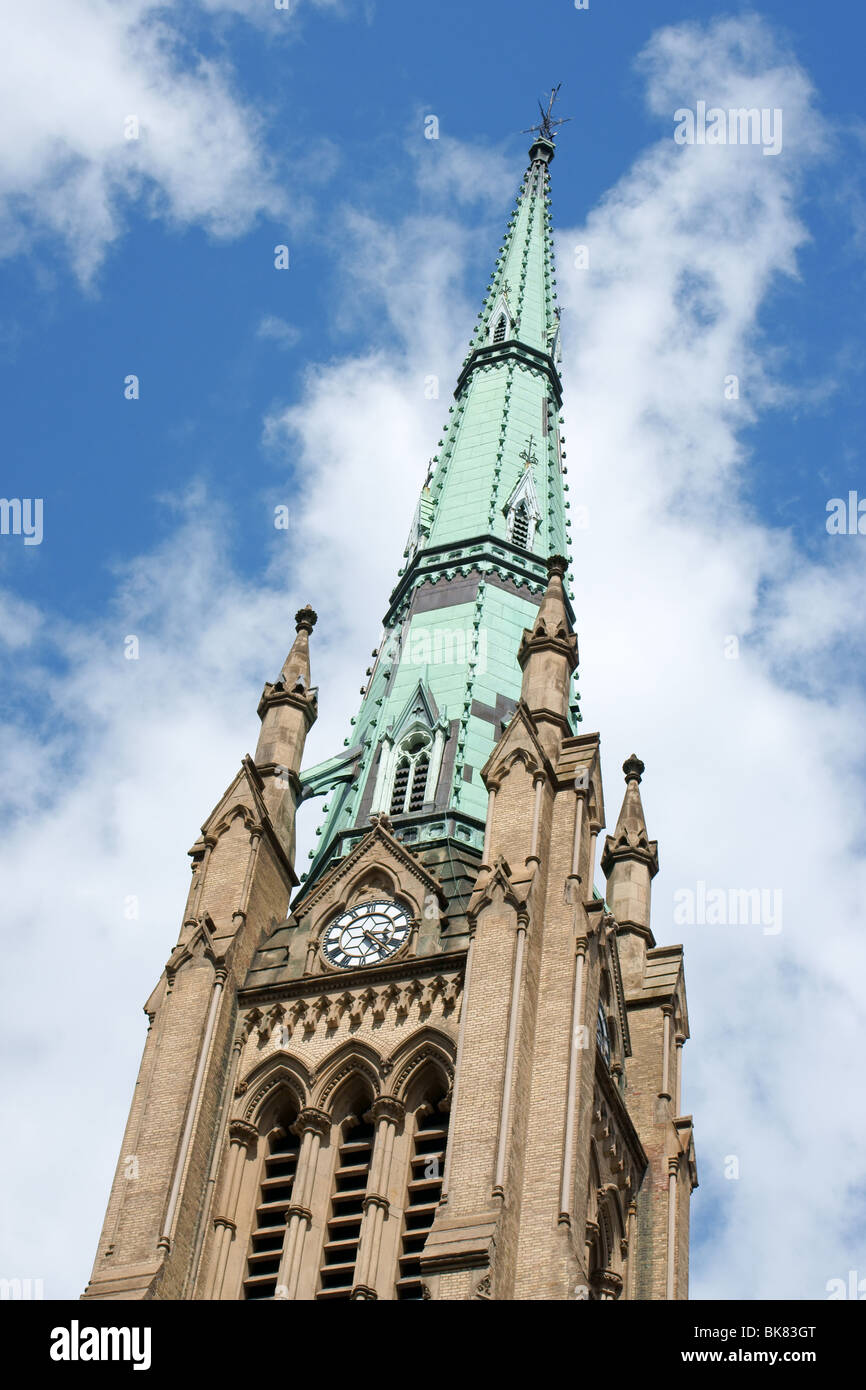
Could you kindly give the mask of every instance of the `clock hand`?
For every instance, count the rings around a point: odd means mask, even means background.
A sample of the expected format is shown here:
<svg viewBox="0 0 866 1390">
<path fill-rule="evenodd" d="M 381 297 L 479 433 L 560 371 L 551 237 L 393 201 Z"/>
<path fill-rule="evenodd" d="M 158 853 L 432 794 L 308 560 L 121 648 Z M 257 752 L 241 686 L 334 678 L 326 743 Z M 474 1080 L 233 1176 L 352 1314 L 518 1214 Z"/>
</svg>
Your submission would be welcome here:
<svg viewBox="0 0 866 1390">
<path fill-rule="evenodd" d="M 365 928 L 362 928 L 363 934 L 373 941 L 382 946 L 388 946 L 388 941 L 377 936 Z"/>
</svg>

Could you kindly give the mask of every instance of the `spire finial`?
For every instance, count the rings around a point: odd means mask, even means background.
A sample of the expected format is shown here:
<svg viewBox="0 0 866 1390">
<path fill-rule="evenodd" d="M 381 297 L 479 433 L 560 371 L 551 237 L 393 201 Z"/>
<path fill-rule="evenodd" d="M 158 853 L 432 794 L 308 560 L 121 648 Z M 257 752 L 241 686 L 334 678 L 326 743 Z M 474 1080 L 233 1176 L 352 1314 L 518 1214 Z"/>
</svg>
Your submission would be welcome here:
<svg viewBox="0 0 866 1390">
<path fill-rule="evenodd" d="M 640 783 L 645 767 L 644 763 L 638 758 L 636 754 L 632 754 L 625 761 L 622 766 L 625 777 L 627 783 L 633 781 Z"/>
<path fill-rule="evenodd" d="M 540 100 L 538 104 L 541 119 L 540 124 L 526 129 L 520 133 L 536 133 L 543 139 L 551 141 L 555 140 L 555 128 L 569 121 L 570 117 L 552 120 L 552 109 L 562 84 L 562 82 L 553 87 L 550 93 L 546 110 Z"/>
<path fill-rule="evenodd" d="M 318 615 L 308 603 L 295 614 L 296 631 L 300 632 L 303 628 L 309 635 L 316 623 Z"/>
</svg>

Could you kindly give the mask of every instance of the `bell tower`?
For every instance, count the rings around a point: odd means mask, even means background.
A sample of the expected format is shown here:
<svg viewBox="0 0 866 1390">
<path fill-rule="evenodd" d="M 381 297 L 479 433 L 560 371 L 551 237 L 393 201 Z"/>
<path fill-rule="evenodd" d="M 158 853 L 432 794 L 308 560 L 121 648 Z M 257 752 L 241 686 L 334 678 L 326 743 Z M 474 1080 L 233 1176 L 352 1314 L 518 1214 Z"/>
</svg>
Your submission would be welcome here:
<svg viewBox="0 0 866 1390">
<path fill-rule="evenodd" d="M 349 737 L 330 759 L 304 770 L 303 745 L 318 710 L 309 647 L 317 615 L 307 606 L 296 615 L 297 636 L 277 681 L 265 685 L 258 709 L 262 727 L 254 759 L 248 756 L 191 849 L 193 880 L 177 943 L 146 1007 L 150 1031 L 87 1298 L 327 1301 L 681 1299 L 687 1297 L 689 1196 L 697 1182 L 691 1116 L 681 1116 L 681 1057 L 688 1030 L 681 948 L 656 946 L 650 923 L 650 885 L 659 865 L 639 794 L 643 763 L 627 759 L 624 807 L 600 859 L 607 890 L 595 887 L 596 840 L 605 827 L 599 735 L 582 731 L 575 677 L 579 656 L 567 555 L 570 528 L 550 199 L 554 93 L 541 119 L 417 510 Z M 325 798 L 315 853 L 296 876 L 295 817 L 303 802 Z"/>
</svg>

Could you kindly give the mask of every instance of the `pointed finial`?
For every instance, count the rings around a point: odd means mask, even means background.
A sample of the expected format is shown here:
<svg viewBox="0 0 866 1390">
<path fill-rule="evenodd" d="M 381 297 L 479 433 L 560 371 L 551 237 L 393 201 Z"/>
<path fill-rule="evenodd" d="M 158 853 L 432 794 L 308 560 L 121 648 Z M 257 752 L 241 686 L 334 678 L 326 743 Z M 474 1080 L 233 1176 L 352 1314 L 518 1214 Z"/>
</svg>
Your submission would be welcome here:
<svg viewBox="0 0 866 1390">
<path fill-rule="evenodd" d="M 625 778 L 627 784 L 633 781 L 640 783 L 643 774 L 645 770 L 645 764 L 638 758 L 636 754 L 632 754 L 625 761 L 622 766 Z"/>
<path fill-rule="evenodd" d="M 303 630 L 310 634 L 317 621 L 318 616 L 309 604 L 307 604 L 297 612 L 295 616 L 296 628 L 297 633 Z"/>
</svg>

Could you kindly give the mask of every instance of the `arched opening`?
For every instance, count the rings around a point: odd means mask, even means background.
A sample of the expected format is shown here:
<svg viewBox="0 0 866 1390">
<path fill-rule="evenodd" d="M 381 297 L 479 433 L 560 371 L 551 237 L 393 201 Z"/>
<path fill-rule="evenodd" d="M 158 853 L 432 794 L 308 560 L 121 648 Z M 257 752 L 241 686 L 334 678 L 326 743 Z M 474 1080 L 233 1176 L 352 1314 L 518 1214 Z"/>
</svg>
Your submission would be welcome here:
<svg viewBox="0 0 866 1390">
<path fill-rule="evenodd" d="M 430 740 L 425 734 L 415 732 L 402 745 L 396 768 L 389 810 L 392 816 L 421 810 L 427 798 L 427 791 L 430 769 Z"/>
<path fill-rule="evenodd" d="M 432 1066 L 427 1068 L 412 1089 L 407 1115 L 411 1136 L 406 1193 L 404 1205 L 395 1293 L 398 1301 L 418 1301 L 423 1299 L 420 1259 L 441 1196 L 449 1121 L 448 1089 L 438 1069 Z"/>
<path fill-rule="evenodd" d="M 502 312 L 497 321 L 494 330 L 492 340 L 495 344 L 505 341 L 508 327 L 508 322 L 506 314 Z"/>
<path fill-rule="evenodd" d="M 264 1121 L 266 1129 L 265 1152 L 247 1260 L 247 1268 L 243 1286 L 243 1299 L 248 1300 L 274 1299 L 287 1226 L 287 1210 L 291 1202 L 301 1140 L 291 1131 L 298 1114 L 295 1102 L 285 1097 L 276 1102 L 270 1118 Z"/>
<path fill-rule="evenodd" d="M 371 1097 L 360 1077 L 353 1077 L 343 1089 L 341 1099 L 334 1106 L 335 1119 L 334 1138 L 337 1147 L 316 1300 L 350 1300 L 352 1292 L 363 1216 L 363 1209 L 373 1152 L 375 1129 L 369 1110 Z"/>
</svg>

